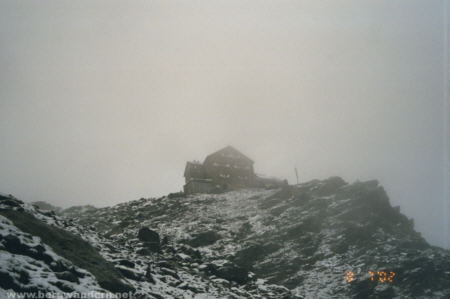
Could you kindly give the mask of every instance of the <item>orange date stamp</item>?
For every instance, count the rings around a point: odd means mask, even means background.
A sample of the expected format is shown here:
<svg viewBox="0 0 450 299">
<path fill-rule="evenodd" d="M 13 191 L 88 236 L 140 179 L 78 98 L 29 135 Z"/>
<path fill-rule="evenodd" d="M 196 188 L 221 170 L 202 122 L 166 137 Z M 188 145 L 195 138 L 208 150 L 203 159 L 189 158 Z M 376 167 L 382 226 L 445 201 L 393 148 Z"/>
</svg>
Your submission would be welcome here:
<svg viewBox="0 0 450 299">
<path fill-rule="evenodd" d="M 394 278 L 396 275 L 396 273 L 392 271 L 368 271 L 369 276 L 371 282 L 390 283 L 394 282 Z M 350 283 L 356 280 L 356 276 L 354 272 L 350 271 L 349 270 L 346 274 L 345 279 L 347 283 Z"/>
</svg>

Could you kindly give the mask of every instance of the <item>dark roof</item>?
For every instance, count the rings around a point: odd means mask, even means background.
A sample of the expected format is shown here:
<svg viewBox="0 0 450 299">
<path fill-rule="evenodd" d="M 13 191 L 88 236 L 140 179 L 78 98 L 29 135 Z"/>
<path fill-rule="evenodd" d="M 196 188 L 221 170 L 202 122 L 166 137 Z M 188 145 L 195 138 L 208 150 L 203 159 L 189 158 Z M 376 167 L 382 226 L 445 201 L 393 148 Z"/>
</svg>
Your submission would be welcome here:
<svg viewBox="0 0 450 299">
<path fill-rule="evenodd" d="M 211 154 L 206 157 L 204 163 L 211 157 L 221 153 L 221 152 L 226 151 L 231 151 L 243 157 L 244 159 L 253 164 L 255 162 L 249 158 L 245 155 L 238 151 L 238 150 L 231 146 L 227 146 Z"/>
<path fill-rule="evenodd" d="M 203 170 L 203 165 L 200 163 L 195 161 L 193 162 L 187 162 L 186 165 L 184 173 L 185 178 L 187 173 L 189 171 L 195 170 L 194 171 L 198 174 L 202 174 Z"/>
</svg>

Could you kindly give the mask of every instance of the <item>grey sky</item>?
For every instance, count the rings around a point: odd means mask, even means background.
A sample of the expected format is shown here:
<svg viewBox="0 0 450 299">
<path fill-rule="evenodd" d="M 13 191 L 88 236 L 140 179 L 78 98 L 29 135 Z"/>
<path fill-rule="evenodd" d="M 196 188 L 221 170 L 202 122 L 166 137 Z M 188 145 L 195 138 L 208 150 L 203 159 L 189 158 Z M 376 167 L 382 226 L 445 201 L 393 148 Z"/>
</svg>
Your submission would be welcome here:
<svg viewBox="0 0 450 299">
<path fill-rule="evenodd" d="M 442 211 L 443 167 L 443 1 L 241 1 L 0 1 L 0 191 L 13 194 L 27 201 L 42 200 L 65 207 L 78 204 L 110 205 L 143 197 L 158 196 L 181 189 L 183 182 L 182 174 L 186 160 L 203 160 L 207 154 L 229 144 L 239 149 L 254 160 L 256 172 L 286 178 L 294 184 L 294 166 L 298 168 L 302 181 L 338 175 L 349 181 L 377 178 L 385 187 L 394 205 L 399 205 L 406 215 L 415 218 L 416 226 L 432 244 L 443 244 L 443 215 Z"/>
</svg>

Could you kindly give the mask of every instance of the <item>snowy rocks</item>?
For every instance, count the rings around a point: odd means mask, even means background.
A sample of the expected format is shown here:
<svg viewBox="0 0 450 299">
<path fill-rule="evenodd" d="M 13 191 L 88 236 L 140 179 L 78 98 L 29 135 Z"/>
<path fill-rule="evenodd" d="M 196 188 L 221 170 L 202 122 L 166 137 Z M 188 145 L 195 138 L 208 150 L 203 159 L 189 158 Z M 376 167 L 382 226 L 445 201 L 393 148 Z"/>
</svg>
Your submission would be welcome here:
<svg viewBox="0 0 450 299">
<path fill-rule="evenodd" d="M 148 250 L 150 249 L 144 248 L 137 248 L 136 251 L 136 253 L 143 256 L 147 256 L 152 255 L 152 251 Z"/>
<path fill-rule="evenodd" d="M 148 264 L 146 268 L 145 274 L 145 278 L 147 282 L 154 284 L 155 282 L 155 281 L 152 274 L 152 268 L 150 264 Z"/>
<path fill-rule="evenodd" d="M 124 292 L 134 290 L 131 286 L 121 281 L 124 277 L 91 246 L 88 242 L 68 231 L 56 226 L 56 222 L 52 218 L 37 211 L 32 206 L 25 204 L 27 212 L 11 209 L 0 212 L 0 232 L 5 250 L 0 252 L 5 254 L 5 265 L 14 269 L 22 264 L 28 267 L 41 269 L 39 280 L 49 281 L 46 290 L 57 289 L 64 292 L 70 292 L 77 289 L 76 285 L 83 285 L 80 279 L 83 274 L 77 275 L 87 269 L 96 278 L 83 278 L 93 283 L 96 279 L 95 286 L 96 290 L 103 288 L 113 292 Z M 71 271 L 74 265 L 83 269 L 82 271 Z M 35 273 L 32 278 L 38 279 Z M 20 265 L 16 260 L 23 261 Z"/>
<path fill-rule="evenodd" d="M 169 196 L 156 199 L 145 199 L 94 210 L 78 209 L 73 213 L 78 218 L 64 219 L 67 224 L 62 229 L 75 233 L 90 244 L 81 242 L 72 236 L 36 221 L 20 228 L 29 234 L 21 234 L 0 217 L 0 261 L 9 261 L 0 266 L 0 299 L 6 286 L 18 288 L 38 286 L 37 280 L 50 282 L 44 288 L 51 290 L 77 290 L 79 284 L 90 290 L 95 285 L 113 291 L 124 290 L 125 282 L 136 288 L 133 298 L 363 298 L 450 298 L 450 255 L 448 251 L 429 246 L 413 228 L 413 223 L 396 208 L 392 207 L 385 192 L 376 181 L 347 184 L 342 179 L 334 177 L 326 180 L 317 180 L 273 190 L 245 189 L 219 194 L 199 194 L 182 197 Z M 394 271 L 396 275 L 392 284 L 371 279 L 367 271 Z M 64 222 L 54 220 L 54 215 L 42 212 L 38 217 L 55 226 Z M 346 271 L 355 271 L 355 281 L 347 284 L 345 277 Z M 68 257 L 69 263 L 51 252 L 52 248 Z M 101 257 L 91 250 L 84 252 L 91 245 L 100 251 Z M 0 199 L 0 207 L 16 211 L 17 207 L 2 205 Z M 17 220 L 29 223 L 29 217 L 21 217 Z M 106 238 L 105 233 L 112 232 L 112 223 L 117 229 Z M 53 260 L 44 261 L 46 253 Z M 166 242 L 160 242 L 160 236 L 166 237 Z"/>
<path fill-rule="evenodd" d="M 22 208 L 23 202 L 17 199 L 10 195 L 8 196 L 0 195 L 0 206 L 4 206 L 6 208 Z"/>
<path fill-rule="evenodd" d="M 1 202 L 1 204 L 6 205 L 12 207 L 20 207 L 21 205 L 17 200 L 11 199 L 3 199 Z"/>
<path fill-rule="evenodd" d="M 48 264 L 50 264 L 53 260 L 51 256 L 45 253 L 45 249 L 42 245 L 30 246 L 24 243 L 22 243 L 21 239 L 14 235 L 5 235 L 2 242 L 6 250 L 12 253 L 17 254 L 28 256 L 36 259 L 41 260 Z"/>
<path fill-rule="evenodd" d="M 59 261 L 55 261 L 51 262 L 49 266 L 52 271 L 57 272 L 61 272 L 69 270 L 68 265 L 61 260 L 57 260 Z"/>
<path fill-rule="evenodd" d="M 318 196 L 328 196 L 336 193 L 339 188 L 347 184 L 342 178 L 338 177 L 331 177 L 321 182 L 314 191 L 313 194 L 317 195 Z M 377 182 L 376 185 L 378 184 Z"/>
<path fill-rule="evenodd" d="M 77 276 L 72 272 L 67 271 L 63 271 L 65 272 L 55 273 L 56 277 L 62 280 L 68 281 L 70 282 L 79 283 L 79 280 Z"/>
<path fill-rule="evenodd" d="M 202 257 L 200 251 L 189 246 L 184 244 L 177 249 L 182 252 L 177 255 L 177 256 L 181 258 L 182 260 L 186 260 L 186 256 L 185 258 L 184 255 L 187 255 L 189 260 L 196 261 L 201 261 L 202 259 Z"/>
<path fill-rule="evenodd" d="M 269 254 L 274 251 L 278 250 L 280 247 L 278 244 L 270 243 L 265 245 L 259 244 L 253 244 L 237 252 L 233 260 L 238 265 L 248 270 L 251 270 L 254 263 L 258 260 Z"/>
<path fill-rule="evenodd" d="M 132 280 L 137 281 L 143 281 L 145 276 L 145 274 L 144 273 L 140 273 L 134 270 L 121 266 L 116 266 L 116 269 L 125 277 Z"/>
<path fill-rule="evenodd" d="M 202 288 L 197 287 L 199 286 L 193 286 L 187 283 L 188 282 L 184 282 L 180 284 L 177 287 L 183 290 L 187 290 L 192 292 L 195 293 L 193 294 L 202 293 L 206 291 Z"/>
<path fill-rule="evenodd" d="M 157 266 L 161 268 L 162 267 L 174 270 L 175 268 L 173 264 L 168 262 L 169 261 L 161 261 L 157 263 Z"/>
<path fill-rule="evenodd" d="M 179 276 L 175 270 L 172 270 L 167 268 L 161 267 L 163 268 L 160 268 L 161 273 L 166 274 L 164 275 L 168 275 L 178 280 L 181 278 Z"/>
</svg>

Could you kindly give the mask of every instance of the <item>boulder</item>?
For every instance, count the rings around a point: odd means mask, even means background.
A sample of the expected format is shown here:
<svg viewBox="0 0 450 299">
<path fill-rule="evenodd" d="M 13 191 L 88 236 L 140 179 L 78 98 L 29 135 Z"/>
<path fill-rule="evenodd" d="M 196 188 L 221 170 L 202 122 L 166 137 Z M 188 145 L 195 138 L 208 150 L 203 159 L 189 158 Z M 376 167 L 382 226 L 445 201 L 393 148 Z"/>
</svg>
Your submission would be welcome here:
<svg viewBox="0 0 450 299">
<path fill-rule="evenodd" d="M 4 245 L 7 251 L 8 251 L 15 254 L 28 255 L 29 253 L 29 247 L 24 244 L 22 244 L 20 240 L 17 236 L 12 235 L 8 235 L 3 238 L 4 242 Z"/>
<path fill-rule="evenodd" d="M 192 239 L 187 241 L 187 243 L 193 247 L 198 247 L 211 245 L 215 243 L 217 241 L 221 239 L 221 236 L 217 233 L 213 231 L 208 231 L 206 232 L 205 232 L 194 235 Z"/>
<path fill-rule="evenodd" d="M 129 268 L 133 268 L 135 267 L 135 263 L 132 262 L 127 260 L 120 260 L 119 259 L 118 264 Z"/>
<path fill-rule="evenodd" d="M 246 269 L 231 263 L 227 263 L 219 267 L 213 264 L 208 264 L 208 269 L 210 273 L 217 276 L 217 277 L 225 279 L 229 281 L 233 281 L 239 284 L 244 284 L 250 280 L 248 270 Z"/>
<path fill-rule="evenodd" d="M 16 284 L 12 275 L 12 273 L 4 272 L 0 271 L 0 287 L 5 290 L 11 289 L 12 290 L 20 290 L 19 286 Z"/>
<path fill-rule="evenodd" d="M 158 233 L 146 227 L 144 227 L 140 229 L 138 233 L 138 239 L 143 242 L 154 243 L 159 245 L 160 243 L 160 237 Z"/>
</svg>

